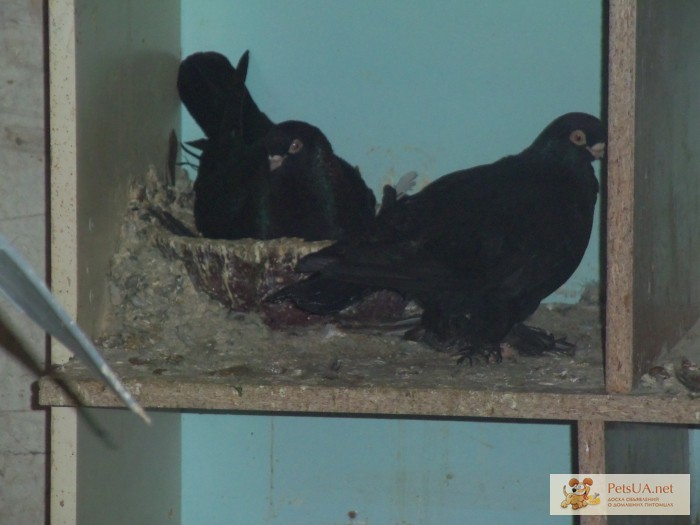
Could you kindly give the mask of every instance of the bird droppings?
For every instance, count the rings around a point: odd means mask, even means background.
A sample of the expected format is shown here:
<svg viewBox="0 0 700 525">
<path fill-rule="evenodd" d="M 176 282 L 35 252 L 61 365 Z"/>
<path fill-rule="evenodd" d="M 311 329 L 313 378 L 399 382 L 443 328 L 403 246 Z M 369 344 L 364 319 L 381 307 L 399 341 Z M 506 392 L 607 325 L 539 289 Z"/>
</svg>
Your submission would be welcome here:
<svg viewBox="0 0 700 525">
<path fill-rule="evenodd" d="M 526 358 L 511 349 L 501 364 L 490 364 L 477 357 L 472 366 L 456 364 L 456 356 L 435 351 L 423 344 L 387 334 L 385 319 L 374 329 L 366 316 L 361 323 L 338 323 L 335 319 L 295 312 L 289 304 L 279 319 L 263 308 L 254 292 L 279 285 L 265 270 L 248 274 L 262 279 L 243 290 L 250 294 L 240 303 L 235 290 L 222 297 L 203 288 L 182 257 L 162 247 L 176 244 L 184 247 L 184 238 L 173 238 L 147 210 L 153 207 L 164 209 L 187 225 L 193 224 L 191 208 L 191 185 L 184 174 L 179 174 L 175 188 L 164 189 L 152 172 L 144 187 L 136 188 L 121 229 L 120 249 L 113 257 L 109 279 L 108 310 L 96 343 L 120 376 L 141 381 L 153 376 L 174 381 L 229 383 L 237 389 L 257 385 L 282 385 L 353 387 L 399 386 L 439 388 L 450 387 L 485 390 L 560 392 L 602 392 L 604 387 L 600 315 L 596 288 L 591 288 L 577 305 L 544 305 L 536 313 L 532 322 L 576 344 L 575 356 L 555 353 Z M 276 255 L 282 248 L 304 253 L 319 245 L 286 239 L 273 241 L 213 241 L 196 238 L 188 239 L 195 247 L 207 243 L 215 250 L 255 247 L 257 266 L 270 267 L 264 251 L 266 245 Z M 71 362 L 63 368 L 67 376 L 82 377 L 82 364 Z M 398 304 L 392 296 L 388 311 L 395 312 Z M 277 258 L 277 262 L 292 267 L 291 259 Z M 370 317 L 378 312 L 369 308 Z"/>
</svg>

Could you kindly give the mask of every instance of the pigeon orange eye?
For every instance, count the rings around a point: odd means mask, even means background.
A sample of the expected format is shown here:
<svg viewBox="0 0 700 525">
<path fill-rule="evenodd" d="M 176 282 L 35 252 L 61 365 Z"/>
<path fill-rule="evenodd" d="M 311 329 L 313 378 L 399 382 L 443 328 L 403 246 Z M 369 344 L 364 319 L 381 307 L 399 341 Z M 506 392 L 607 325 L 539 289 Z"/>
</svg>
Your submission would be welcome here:
<svg viewBox="0 0 700 525">
<path fill-rule="evenodd" d="M 295 139 L 291 144 L 288 150 L 289 155 L 290 154 L 295 154 L 302 150 L 303 148 L 303 143 L 300 139 Z"/>
<path fill-rule="evenodd" d="M 570 138 L 571 142 L 578 146 L 582 146 L 586 144 L 586 136 L 584 132 L 580 130 L 576 130 L 571 133 Z"/>
</svg>

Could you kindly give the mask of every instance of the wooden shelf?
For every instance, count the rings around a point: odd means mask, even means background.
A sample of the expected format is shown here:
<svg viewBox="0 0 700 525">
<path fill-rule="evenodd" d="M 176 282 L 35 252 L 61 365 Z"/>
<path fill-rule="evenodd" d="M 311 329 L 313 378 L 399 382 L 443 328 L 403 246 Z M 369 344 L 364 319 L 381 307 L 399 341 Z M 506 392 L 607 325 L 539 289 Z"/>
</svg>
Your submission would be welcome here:
<svg viewBox="0 0 700 525">
<path fill-rule="evenodd" d="M 603 185 L 605 245 L 605 348 L 585 346 L 578 363 L 564 357 L 525 358 L 490 366 L 457 367 L 452 357 L 397 341 L 367 346 L 367 336 L 332 338 L 331 351 L 313 353 L 306 362 L 297 362 L 299 345 L 291 338 L 257 355 L 254 345 L 241 348 L 243 359 L 224 354 L 195 360 L 189 353 L 207 349 L 194 346 L 188 351 L 151 343 L 108 346 L 108 358 L 145 407 L 154 410 L 170 431 L 172 454 L 179 454 L 179 419 L 174 411 L 254 412 L 578 421 L 579 466 L 582 470 L 645 471 L 651 461 L 685 472 L 688 467 L 686 427 L 632 427 L 611 433 L 607 422 L 635 422 L 692 425 L 700 424 L 700 401 L 684 393 L 673 394 L 640 388 L 640 378 L 667 349 L 681 347 L 693 339 L 688 333 L 700 316 L 700 245 L 698 241 L 700 178 L 698 99 L 700 4 L 693 0 L 669 2 L 610 0 L 607 5 L 607 59 L 609 154 Z M 107 274 L 118 236 L 118 221 L 129 200 L 128 185 L 141 181 L 151 166 L 165 174 L 170 130 L 178 128 L 179 106 L 175 90 L 164 90 L 176 77 L 180 50 L 179 3 L 168 0 L 142 3 L 57 0 L 49 5 L 51 148 L 51 270 L 53 292 L 91 335 L 96 335 L 109 304 Z M 68 358 L 68 352 L 54 345 L 51 359 L 60 369 L 39 383 L 39 401 L 52 408 L 52 520 L 56 523 L 76 523 L 78 458 L 90 457 L 71 406 L 120 407 L 114 396 Z M 644 459 L 630 449 L 630 433 L 640 443 L 671 436 L 679 446 L 654 448 Z M 176 473 L 166 494 L 178 502 Z M 161 436 L 146 440 L 154 450 L 163 449 Z M 369 353 L 358 359 L 352 349 L 367 347 Z M 122 427 L 121 413 L 106 419 Z M 581 523 L 605 522 L 584 517 Z M 124 463 L 115 455 L 114 468 Z"/>
<path fill-rule="evenodd" d="M 542 420 L 576 420 L 689 424 L 700 424 L 700 400 L 684 395 L 671 396 L 592 393 L 548 393 L 489 390 L 478 391 L 453 388 L 370 387 L 281 385 L 264 385 L 241 382 L 190 382 L 177 379 L 150 379 L 141 381 L 132 379 L 126 382 L 146 408 L 155 409 L 202 410 L 324 414 L 480 418 L 504 418 Z M 96 407 L 122 407 L 120 401 L 97 381 L 87 378 L 73 379 L 67 381 L 81 405 Z M 41 381 L 41 404 L 56 406 L 75 406 L 76 400 L 54 381 L 46 378 Z"/>
</svg>

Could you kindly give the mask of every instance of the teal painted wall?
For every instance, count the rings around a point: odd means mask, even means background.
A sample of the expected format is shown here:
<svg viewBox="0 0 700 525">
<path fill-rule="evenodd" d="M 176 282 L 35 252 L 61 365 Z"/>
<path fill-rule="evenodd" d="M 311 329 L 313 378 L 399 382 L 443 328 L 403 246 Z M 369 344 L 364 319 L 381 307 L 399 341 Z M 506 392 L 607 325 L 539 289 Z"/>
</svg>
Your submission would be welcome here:
<svg viewBox="0 0 700 525">
<path fill-rule="evenodd" d="M 201 50 L 218 50 L 235 62 L 244 50 L 251 49 L 248 85 L 258 105 L 274 120 L 303 119 L 322 128 L 339 154 L 358 166 L 375 193 L 407 171 L 417 170 L 422 184 L 454 170 L 488 162 L 525 148 L 549 121 L 568 110 L 601 114 L 602 2 L 587 0 L 388 0 L 384 1 L 296 0 L 182 0 L 182 56 Z M 548 473 L 569 471 L 572 461 L 569 426 L 435 421 L 207 415 L 185 414 L 182 421 L 183 525 L 250 523 L 351 523 L 347 511 L 358 511 L 354 523 L 542 523 L 571 521 L 547 516 Z M 599 281 L 599 236 L 597 226 L 580 270 L 551 300 L 576 302 L 585 283 Z M 183 111 L 183 139 L 199 138 L 202 133 Z"/>
<path fill-rule="evenodd" d="M 583 111 L 601 115 L 602 2 L 587 0 L 423 0 L 348 1 L 330 0 L 182 0 L 182 56 L 201 50 L 215 50 L 226 54 L 234 64 L 247 48 L 252 53 L 247 83 L 256 102 L 274 121 L 301 119 L 315 124 L 325 132 L 337 153 L 356 166 L 379 197 L 382 186 L 408 171 L 417 170 L 423 183 L 455 170 L 489 162 L 524 149 L 551 120 L 568 111 Z M 578 271 L 552 299 L 569 302 L 578 300 L 584 284 L 599 280 L 599 228 L 596 224 L 589 249 Z M 186 140 L 202 137 L 201 131 L 184 111 L 183 135 Z"/>
<path fill-rule="evenodd" d="M 571 427 L 566 425 L 380 419 L 199 415 L 185 415 L 182 422 L 183 446 L 182 478 L 183 482 L 182 525 L 206 524 L 213 525 L 254 523 L 277 524 L 413 524 L 516 523 L 530 525 L 574 523 L 567 517 L 549 517 L 549 473 L 569 472 Z M 349 518 L 350 511 L 357 513 L 354 519 Z"/>
</svg>

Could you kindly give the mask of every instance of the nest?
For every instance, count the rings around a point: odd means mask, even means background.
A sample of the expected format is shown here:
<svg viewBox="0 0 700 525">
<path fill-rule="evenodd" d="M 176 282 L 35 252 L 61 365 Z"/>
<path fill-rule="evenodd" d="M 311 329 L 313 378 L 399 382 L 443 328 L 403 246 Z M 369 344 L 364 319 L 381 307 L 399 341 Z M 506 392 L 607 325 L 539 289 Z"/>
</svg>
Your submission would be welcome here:
<svg viewBox="0 0 700 525">
<path fill-rule="evenodd" d="M 603 381 L 598 296 L 586 297 L 579 305 L 542 306 L 531 321 L 536 325 L 566 336 L 577 345 L 576 356 L 548 355 L 527 358 L 527 365 L 519 364 L 517 355 L 504 353 L 504 362 L 499 366 L 456 366 L 453 356 L 399 336 L 421 312 L 397 294 L 385 291 L 376 293 L 334 317 L 309 315 L 290 304 L 268 304 L 263 298 L 280 287 L 304 277 L 292 271 L 298 259 L 328 244 L 321 242 L 307 243 L 297 239 L 220 241 L 206 239 L 186 233 L 193 230 L 191 182 L 181 176 L 174 186 L 162 184 L 152 172 L 144 185 L 135 188 L 123 223 L 119 249 L 113 256 L 109 279 L 109 304 L 96 342 L 118 372 L 126 377 L 168 377 L 190 381 L 245 381 L 251 384 L 317 384 L 372 385 L 392 383 L 430 386 L 469 386 L 476 389 L 502 388 L 589 391 L 602 389 Z M 175 227 L 165 217 L 171 217 L 181 226 Z"/>
<path fill-rule="evenodd" d="M 195 288 L 232 311 L 258 313 L 269 327 L 277 328 L 324 322 L 329 316 L 308 314 L 287 303 L 269 303 L 264 300 L 271 293 L 305 277 L 293 270 L 301 258 L 330 245 L 332 241 L 307 242 L 299 238 L 222 240 L 201 238 L 196 232 L 192 211 L 193 192 L 191 182 L 182 174 L 174 186 L 165 186 L 153 173 L 149 173 L 145 185 L 134 190 L 131 207 L 137 218 L 145 223 L 143 236 L 157 247 L 166 259 L 182 262 Z M 372 294 L 359 304 L 345 310 L 340 317 L 349 322 L 358 323 L 401 318 L 406 315 L 416 317 L 415 307 L 405 311 L 407 303 L 398 293 L 383 291 Z"/>
</svg>

